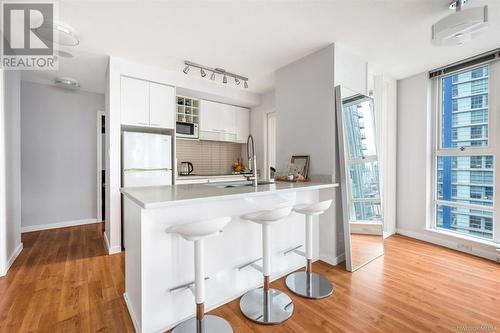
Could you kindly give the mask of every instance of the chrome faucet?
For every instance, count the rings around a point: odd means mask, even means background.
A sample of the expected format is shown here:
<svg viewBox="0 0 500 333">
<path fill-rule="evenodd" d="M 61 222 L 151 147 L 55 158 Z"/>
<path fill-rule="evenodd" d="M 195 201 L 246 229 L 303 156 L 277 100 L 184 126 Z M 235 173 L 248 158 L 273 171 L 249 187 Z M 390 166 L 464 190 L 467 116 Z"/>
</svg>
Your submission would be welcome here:
<svg viewBox="0 0 500 333">
<path fill-rule="evenodd" d="M 246 176 L 246 177 L 248 181 L 252 181 L 254 187 L 258 187 L 257 166 L 255 151 L 254 144 L 254 140 L 252 135 L 249 135 L 247 141 L 247 156 L 248 162 L 251 167 L 252 175 L 250 176 Z M 250 146 L 251 144 L 251 148 L 250 150 Z"/>
</svg>

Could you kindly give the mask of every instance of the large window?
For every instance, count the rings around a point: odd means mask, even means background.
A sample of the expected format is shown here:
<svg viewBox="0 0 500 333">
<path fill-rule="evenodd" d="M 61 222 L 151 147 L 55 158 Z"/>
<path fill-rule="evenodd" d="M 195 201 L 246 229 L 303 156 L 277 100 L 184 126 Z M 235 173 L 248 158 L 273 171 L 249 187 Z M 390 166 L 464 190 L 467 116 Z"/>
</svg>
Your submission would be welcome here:
<svg viewBox="0 0 500 333">
<path fill-rule="evenodd" d="M 500 127 L 494 120 L 498 118 L 496 111 L 490 104 L 492 89 L 491 65 L 483 65 L 471 69 L 436 79 L 437 115 L 437 133 L 435 143 L 435 155 L 434 227 L 440 229 L 498 242 L 500 237 L 495 235 L 497 224 L 495 218 L 495 199 L 495 173 L 497 161 L 496 155 L 500 145 L 491 134 L 490 128 L 496 134 L 495 126 Z M 495 93 L 500 95 L 500 91 Z"/>
</svg>

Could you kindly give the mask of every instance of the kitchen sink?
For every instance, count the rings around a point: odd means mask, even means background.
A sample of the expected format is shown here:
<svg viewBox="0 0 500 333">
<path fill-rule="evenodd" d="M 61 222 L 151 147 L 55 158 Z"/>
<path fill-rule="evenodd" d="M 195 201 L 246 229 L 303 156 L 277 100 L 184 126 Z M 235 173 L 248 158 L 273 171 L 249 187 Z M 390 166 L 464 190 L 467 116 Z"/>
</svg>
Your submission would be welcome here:
<svg viewBox="0 0 500 333">
<path fill-rule="evenodd" d="M 233 188 L 238 187 L 253 186 L 253 182 L 244 181 L 246 182 L 236 181 L 238 182 L 234 182 L 214 183 L 207 183 L 203 185 L 207 186 L 211 186 L 219 188 Z M 259 180 L 258 185 L 265 185 L 274 184 L 274 182 L 266 181 L 260 181 Z"/>
</svg>

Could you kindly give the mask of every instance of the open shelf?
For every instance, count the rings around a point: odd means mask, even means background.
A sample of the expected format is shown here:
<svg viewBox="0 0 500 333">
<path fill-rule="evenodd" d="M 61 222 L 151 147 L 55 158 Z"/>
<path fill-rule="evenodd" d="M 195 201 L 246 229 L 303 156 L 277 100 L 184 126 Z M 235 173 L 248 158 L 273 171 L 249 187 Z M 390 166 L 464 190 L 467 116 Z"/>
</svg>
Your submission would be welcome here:
<svg viewBox="0 0 500 333">
<path fill-rule="evenodd" d="M 189 97 L 180 96 L 176 96 L 176 117 L 177 121 L 182 122 L 195 123 L 199 124 L 199 111 L 200 101 Z"/>
</svg>

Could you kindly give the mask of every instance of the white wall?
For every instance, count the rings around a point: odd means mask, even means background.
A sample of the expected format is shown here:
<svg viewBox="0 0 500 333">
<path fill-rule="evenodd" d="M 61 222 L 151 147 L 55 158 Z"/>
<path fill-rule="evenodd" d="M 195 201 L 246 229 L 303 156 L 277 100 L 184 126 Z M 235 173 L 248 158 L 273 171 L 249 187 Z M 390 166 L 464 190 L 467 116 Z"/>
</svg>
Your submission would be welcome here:
<svg viewBox="0 0 500 333">
<path fill-rule="evenodd" d="M 397 232 L 404 235 L 448 247 L 457 250 L 460 244 L 470 245 L 472 250 L 467 252 L 485 257 L 494 260 L 500 260 L 493 246 L 489 246 L 481 243 L 447 235 L 439 232 L 429 230 L 427 226 L 431 224 L 429 213 L 432 206 L 430 199 L 432 154 L 431 145 L 432 124 L 431 119 L 432 115 L 431 102 L 431 83 L 426 72 L 398 81 L 397 152 L 397 205 L 396 218 Z"/>
<path fill-rule="evenodd" d="M 396 203 L 397 153 L 397 81 L 389 75 L 384 74 L 374 75 L 373 87 L 367 89 L 373 89 L 374 95 L 374 107 L 376 123 L 376 130 L 380 176 L 380 188 L 382 196 L 382 203 L 384 219 L 384 237 L 390 236 L 396 232 Z"/>
<path fill-rule="evenodd" d="M 347 48 L 341 44 L 337 43 L 335 45 L 335 61 L 334 65 L 335 79 L 335 85 L 341 85 L 353 91 L 368 95 L 368 63 L 356 54 L 353 53 Z"/>
<path fill-rule="evenodd" d="M 0 142 L 0 277 L 6 274 L 7 253 L 6 244 L 7 243 L 6 236 L 6 186 L 5 165 L 6 161 L 5 150 L 5 112 L 5 103 L 4 80 L 4 70 L 0 69 L 0 136 L 2 140 Z"/>
<path fill-rule="evenodd" d="M 2 119 L 3 127 L 0 132 L 3 136 L 1 143 L 0 156 L 3 152 L 3 159 L 0 157 L 0 187 L 2 190 L 0 196 L 0 240 L 2 249 L 0 252 L 0 272 L 0 276 L 6 273 L 22 249 L 21 236 L 21 183 L 20 170 L 21 166 L 20 147 L 20 73 L 16 71 L 2 71 L 1 75 L 3 84 L 0 84 L 0 89 L 3 99 L 0 103 L 4 112 L 0 114 Z"/>
<path fill-rule="evenodd" d="M 23 81 L 21 87 L 21 134 L 22 170 L 22 222 L 23 232 L 76 223 L 88 223 L 95 222 L 97 209 L 96 166 L 97 161 L 96 150 L 96 124 L 97 110 L 104 110 L 104 95 L 80 91 L 67 90 L 47 85 L 32 83 Z"/>
<path fill-rule="evenodd" d="M 259 105 L 252 108 L 250 112 L 250 132 L 254 138 L 257 161 L 257 167 L 261 175 L 266 176 L 268 162 L 267 161 L 267 114 L 275 111 L 275 91 L 273 90 L 261 95 L 261 99 Z M 246 157 L 246 151 L 244 155 Z"/>
</svg>

